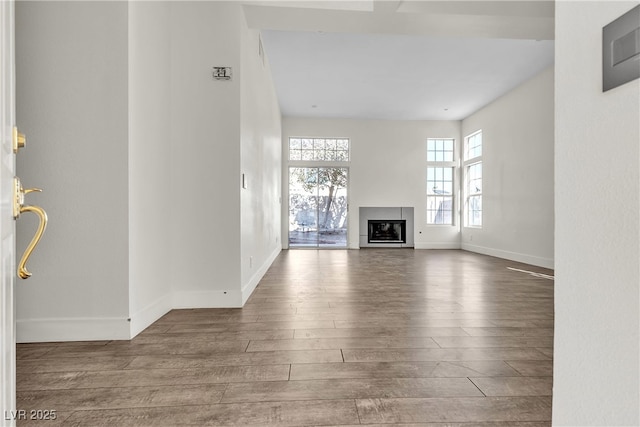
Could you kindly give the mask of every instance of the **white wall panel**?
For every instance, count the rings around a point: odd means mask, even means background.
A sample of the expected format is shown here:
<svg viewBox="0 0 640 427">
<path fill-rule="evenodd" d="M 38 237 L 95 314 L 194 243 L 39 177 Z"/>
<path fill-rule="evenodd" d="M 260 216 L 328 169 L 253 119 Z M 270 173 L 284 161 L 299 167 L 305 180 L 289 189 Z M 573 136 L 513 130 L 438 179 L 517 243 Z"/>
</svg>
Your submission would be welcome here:
<svg viewBox="0 0 640 427">
<path fill-rule="evenodd" d="M 85 321 L 92 317 L 107 330 L 111 338 L 127 339 L 129 335 L 128 266 L 129 260 L 128 217 L 128 4 L 123 2 L 17 2 L 16 7 L 17 124 L 27 136 L 27 146 L 17 157 L 17 171 L 26 187 L 41 187 L 45 192 L 29 195 L 27 203 L 44 206 L 49 215 L 49 227 L 28 265 L 34 276 L 17 287 L 18 341 L 41 340 L 68 335 L 68 324 L 76 324 L 83 336 L 93 333 L 95 325 Z M 36 228 L 35 218 L 25 214 L 18 225 L 18 251 L 23 250 Z M 25 330 L 33 331 L 33 326 L 47 334 L 25 334 Z"/>
<path fill-rule="evenodd" d="M 464 120 L 462 124 L 463 137 L 481 129 L 483 133 L 482 160 L 483 164 L 483 228 L 463 228 L 461 237 L 463 249 L 550 268 L 554 266 L 554 174 L 553 163 L 554 141 L 553 68 L 549 68 Z"/>
<path fill-rule="evenodd" d="M 170 210 L 171 204 L 166 192 L 170 185 L 170 80 L 170 29 L 169 2 L 129 2 L 129 216 L 129 274 L 130 314 L 133 336 L 171 309 L 170 255 L 170 235 L 166 228 L 171 220 Z"/>
<path fill-rule="evenodd" d="M 556 6 L 556 142 L 555 168 L 556 190 L 556 254 L 553 424 L 559 426 L 640 426 L 640 293 L 640 83 L 636 80 L 602 93 L 602 27 L 637 5 L 636 1 L 618 2 L 557 1 Z"/>
<path fill-rule="evenodd" d="M 241 106 L 241 174 L 245 174 L 246 188 L 241 188 L 241 177 L 237 176 L 233 183 L 241 195 L 240 231 L 241 251 L 241 274 L 242 298 L 244 303 L 282 248 L 280 237 L 281 221 L 280 215 L 281 185 L 281 117 L 278 102 L 269 67 L 268 58 L 260 56 L 260 38 L 258 30 L 249 30 L 243 22 L 242 29 Z"/>
<path fill-rule="evenodd" d="M 238 184 L 240 175 L 240 102 L 241 24 L 243 17 L 240 5 L 227 2 L 171 2 L 171 189 L 167 195 L 171 205 L 172 270 L 171 279 L 175 293 L 210 292 L 210 296 L 202 300 L 209 306 L 219 300 L 222 306 L 230 305 L 228 296 L 240 286 L 240 193 Z M 214 80 L 211 73 L 214 66 L 232 67 L 236 73 L 231 81 Z M 186 297 L 177 296 L 181 300 L 190 300 Z"/>
</svg>

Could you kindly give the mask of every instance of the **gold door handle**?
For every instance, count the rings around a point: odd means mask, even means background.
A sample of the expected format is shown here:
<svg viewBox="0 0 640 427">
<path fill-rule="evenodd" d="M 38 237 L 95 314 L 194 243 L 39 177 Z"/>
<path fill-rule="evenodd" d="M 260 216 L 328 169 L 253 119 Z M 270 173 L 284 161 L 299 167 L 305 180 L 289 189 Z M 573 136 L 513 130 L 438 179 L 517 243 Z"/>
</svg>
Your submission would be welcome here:
<svg viewBox="0 0 640 427">
<path fill-rule="evenodd" d="M 14 187 L 13 210 L 14 219 L 18 219 L 21 213 L 28 212 L 32 212 L 39 216 L 39 226 L 34 236 L 25 251 L 18 265 L 17 274 L 22 279 L 27 279 L 32 275 L 26 268 L 26 264 L 33 251 L 38 244 L 46 228 L 48 220 L 46 212 L 40 207 L 36 206 L 24 205 L 24 196 L 31 192 L 41 192 L 42 190 L 37 188 L 27 189 L 23 188 L 19 178 L 15 176 L 14 181 Z"/>
</svg>

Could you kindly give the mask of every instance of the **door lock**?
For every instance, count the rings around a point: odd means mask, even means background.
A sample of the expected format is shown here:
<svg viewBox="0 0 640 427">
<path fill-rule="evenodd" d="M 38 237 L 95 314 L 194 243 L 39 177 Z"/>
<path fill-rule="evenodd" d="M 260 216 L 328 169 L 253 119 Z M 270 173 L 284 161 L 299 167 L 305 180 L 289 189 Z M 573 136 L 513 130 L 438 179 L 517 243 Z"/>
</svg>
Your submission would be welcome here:
<svg viewBox="0 0 640 427">
<path fill-rule="evenodd" d="M 34 236 L 25 251 L 18 265 L 17 274 L 22 279 L 28 279 L 32 274 L 26 268 L 26 264 L 33 251 L 38 244 L 46 228 L 48 220 L 46 212 L 41 207 L 28 205 L 24 205 L 25 195 L 32 192 L 40 192 L 43 190 L 36 188 L 24 189 L 18 177 L 14 177 L 13 217 L 17 220 L 23 212 L 32 212 L 39 216 L 39 226 Z"/>
<path fill-rule="evenodd" d="M 26 144 L 26 139 L 25 134 L 21 133 L 18 131 L 17 127 L 13 127 L 12 137 L 13 151 L 16 155 L 17 154 L 20 148 L 24 148 Z"/>
</svg>

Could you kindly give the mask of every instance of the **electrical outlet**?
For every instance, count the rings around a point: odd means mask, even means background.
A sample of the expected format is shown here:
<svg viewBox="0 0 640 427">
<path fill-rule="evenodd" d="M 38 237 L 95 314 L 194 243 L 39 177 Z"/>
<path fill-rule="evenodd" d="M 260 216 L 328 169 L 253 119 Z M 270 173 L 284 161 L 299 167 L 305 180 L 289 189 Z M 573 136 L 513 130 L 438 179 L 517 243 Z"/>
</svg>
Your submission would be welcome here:
<svg viewBox="0 0 640 427">
<path fill-rule="evenodd" d="M 252 268 L 253 261 L 253 257 L 251 255 L 249 258 L 249 267 Z"/>
</svg>

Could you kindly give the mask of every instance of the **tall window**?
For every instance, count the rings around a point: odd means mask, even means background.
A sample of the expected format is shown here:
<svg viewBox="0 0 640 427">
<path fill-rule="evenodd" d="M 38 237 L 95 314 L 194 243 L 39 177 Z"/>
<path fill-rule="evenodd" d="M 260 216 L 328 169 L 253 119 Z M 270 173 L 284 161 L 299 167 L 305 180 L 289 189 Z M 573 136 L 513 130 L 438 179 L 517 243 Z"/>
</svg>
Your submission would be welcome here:
<svg viewBox="0 0 640 427">
<path fill-rule="evenodd" d="M 349 161 L 349 140 L 345 138 L 289 138 L 289 160 L 316 161 Z"/>
<path fill-rule="evenodd" d="M 465 202 L 466 218 L 465 225 L 468 227 L 482 227 L 482 130 L 470 135 L 466 138 L 466 145 L 464 166 L 465 176 Z"/>
<path fill-rule="evenodd" d="M 454 139 L 427 139 L 427 224 L 453 225 L 454 177 Z"/>
</svg>

